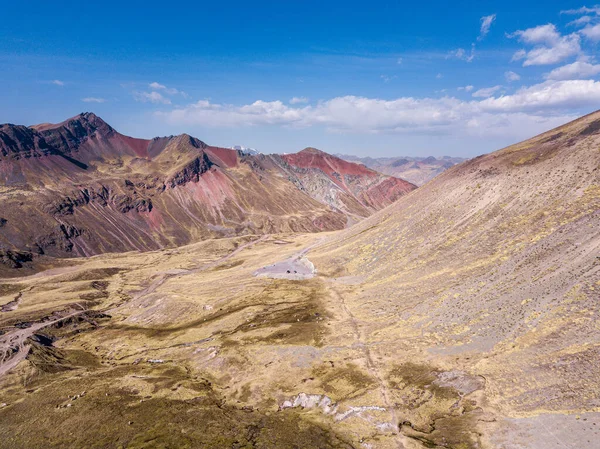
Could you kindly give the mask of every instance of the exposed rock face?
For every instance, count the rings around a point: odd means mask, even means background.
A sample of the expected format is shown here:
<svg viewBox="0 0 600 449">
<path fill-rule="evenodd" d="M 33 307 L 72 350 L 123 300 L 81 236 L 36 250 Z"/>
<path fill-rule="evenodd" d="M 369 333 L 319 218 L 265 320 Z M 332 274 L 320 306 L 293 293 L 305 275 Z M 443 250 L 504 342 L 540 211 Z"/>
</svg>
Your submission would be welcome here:
<svg viewBox="0 0 600 449">
<path fill-rule="evenodd" d="M 198 182 L 201 175 L 207 172 L 213 164 L 205 153 L 203 153 L 191 161 L 181 170 L 176 173 L 169 181 L 169 185 L 172 189 L 178 185 L 185 184 L 189 182 Z"/>
<path fill-rule="evenodd" d="M 93 113 L 83 113 L 78 116 L 68 120 L 54 127 L 46 126 L 38 127 L 39 134 L 43 137 L 49 146 L 57 149 L 64 154 L 71 154 L 77 150 L 81 144 L 89 138 L 93 138 L 97 135 L 106 138 L 110 138 L 117 132 L 111 127 Z"/>
<path fill-rule="evenodd" d="M 89 204 L 91 201 L 95 201 L 104 206 L 106 206 L 110 196 L 109 188 L 102 186 L 84 188 L 78 191 L 73 192 L 68 196 L 66 196 L 48 205 L 46 211 L 54 215 L 72 215 L 77 207 Z"/>
<path fill-rule="evenodd" d="M 10 157 L 14 159 L 33 157 L 40 157 L 52 153 L 51 148 L 45 140 L 43 136 L 36 131 L 27 127 L 19 125 L 4 124 L 0 126 L 0 155 L 4 157 Z"/>
<path fill-rule="evenodd" d="M 368 216 L 414 188 L 410 184 L 314 150 L 288 156 L 247 155 L 234 150 L 209 146 L 200 140 L 186 134 L 145 140 L 123 136 L 93 113 L 84 113 L 60 123 L 31 126 L 5 125 L 0 126 L 0 187 L 5 187 L 10 194 L 0 194 L 0 208 L 4 216 L 0 224 L 0 247 L 13 251 L 29 251 L 50 256 L 87 256 L 108 251 L 150 250 L 193 242 L 204 238 L 282 232 L 311 232 L 341 229 L 351 220 Z"/>
<path fill-rule="evenodd" d="M 365 217 L 378 210 L 388 205 L 417 187 L 412 184 L 401 179 L 380 174 L 364 166 L 346 161 L 313 148 L 307 148 L 298 153 L 280 156 L 280 162 L 289 174 L 289 179 L 301 189 L 334 208 L 354 216 Z"/>
<path fill-rule="evenodd" d="M 6 250 L 0 249 L 0 264 L 1 264 L 10 268 L 21 268 L 24 263 L 32 261 L 33 257 L 32 253 L 23 251 L 16 251 Z"/>
</svg>

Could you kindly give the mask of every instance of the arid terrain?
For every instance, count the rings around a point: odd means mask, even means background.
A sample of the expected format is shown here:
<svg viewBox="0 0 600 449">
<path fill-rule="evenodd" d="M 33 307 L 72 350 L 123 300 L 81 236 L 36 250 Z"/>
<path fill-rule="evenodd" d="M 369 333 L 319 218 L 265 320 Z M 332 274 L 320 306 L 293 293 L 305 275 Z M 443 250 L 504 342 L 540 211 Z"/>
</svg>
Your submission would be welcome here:
<svg viewBox="0 0 600 449">
<path fill-rule="evenodd" d="M 343 159 L 352 162 L 360 163 L 378 172 L 404 179 L 418 186 L 422 185 L 429 181 L 444 171 L 459 163 L 464 162 L 465 158 L 445 156 L 438 158 L 432 156 L 426 157 L 360 157 L 348 155 L 336 155 Z"/>
<path fill-rule="evenodd" d="M 84 257 L 56 257 L 47 249 L 27 267 L 6 269 L 0 283 L 0 448 L 74 447 L 309 448 L 595 449 L 600 441 L 600 303 L 600 112 L 518 144 L 453 166 L 417 190 L 386 176 L 365 191 L 360 167 L 311 149 L 286 157 L 246 159 L 233 151 L 234 176 L 223 169 L 225 154 L 205 147 L 202 155 L 220 160 L 215 173 L 173 168 L 165 178 L 175 185 L 150 198 L 158 211 L 170 201 L 179 207 L 217 178 L 241 176 L 278 180 L 285 175 L 252 164 L 281 164 L 294 180 L 264 190 L 274 203 L 303 211 L 292 228 L 288 210 L 277 211 L 281 226 L 248 226 L 243 232 L 190 238 L 195 220 L 181 227 L 189 233 L 156 247 L 108 239 Z M 11 187 L 4 170 L 1 216 L 10 210 L 0 235 L 18 251 L 25 251 L 28 238 L 51 221 L 26 223 L 16 218 L 22 209 L 32 218 L 38 195 L 49 195 L 50 186 Z M 91 200 L 65 216 L 71 226 L 83 226 L 91 215 L 105 233 L 119 228 L 113 203 L 103 208 Z M 137 192 L 147 192 L 137 185 L 143 178 L 132 159 L 122 163 Z M 315 187 L 345 170 L 333 197 Z M 315 216 L 327 217 L 334 226 L 315 229 Z M 36 156 L 17 160 L 23 177 Z M 163 224 L 159 232 L 168 240 L 174 224 Z M 150 224 L 152 212 L 138 211 L 136 217 Z M 65 158 L 59 155 L 48 169 L 53 173 Z M 71 237 L 74 249 L 88 241 Z M 365 196 L 352 188 L 356 179 Z M 160 164 L 160 154 L 148 163 Z M 348 217 L 358 222 L 346 228 Z"/>
<path fill-rule="evenodd" d="M 358 164 L 350 163 L 314 149 L 306 149 L 296 154 L 284 155 L 247 155 L 234 150 L 209 146 L 200 140 L 185 134 L 144 140 L 122 135 L 93 113 L 83 113 L 58 124 L 43 124 L 30 127 L 8 124 L 0 125 L 0 273 L 10 274 L 13 268 L 43 266 L 46 257 L 89 256 L 102 253 L 173 247 L 209 238 L 284 232 L 312 232 L 342 229 L 388 205 L 416 187 L 411 183 L 376 172 Z"/>
</svg>

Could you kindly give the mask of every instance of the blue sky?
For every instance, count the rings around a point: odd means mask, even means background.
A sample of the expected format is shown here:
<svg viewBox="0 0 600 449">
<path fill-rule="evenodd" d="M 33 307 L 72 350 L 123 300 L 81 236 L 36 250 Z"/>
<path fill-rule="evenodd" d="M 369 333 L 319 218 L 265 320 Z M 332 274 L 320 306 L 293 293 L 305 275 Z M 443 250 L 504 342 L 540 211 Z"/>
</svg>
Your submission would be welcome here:
<svg viewBox="0 0 600 449">
<path fill-rule="evenodd" d="M 567 1 L 547 1 L 534 7 L 522 1 L 482 2 L 312 1 L 245 1 L 176 3 L 123 1 L 81 2 L 32 1 L 4 4 L 0 32 L 0 81 L 4 87 L 0 109 L 0 123 L 58 122 L 83 111 L 94 111 L 122 133 L 145 138 L 187 132 L 215 146 L 245 145 L 267 152 L 293 152 L 310 145 L 331 152 L 376 156 L 397 155 L 446 155 L 473 156 L 494 150 L 556 126 L 600 107 L 600 63 L 597 59 L 600 39 L 600 7 Z"/>
</svg>

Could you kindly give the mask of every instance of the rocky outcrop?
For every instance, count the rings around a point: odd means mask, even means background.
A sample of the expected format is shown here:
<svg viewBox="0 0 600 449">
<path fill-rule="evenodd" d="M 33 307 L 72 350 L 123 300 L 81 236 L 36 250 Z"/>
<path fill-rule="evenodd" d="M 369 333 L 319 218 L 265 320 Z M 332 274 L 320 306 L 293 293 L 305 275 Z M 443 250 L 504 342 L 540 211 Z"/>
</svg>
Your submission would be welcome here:
<svg viewBox="0 0 600 449">
<path fill-rule="evenodd" d="M 106 186 L 100 185 L 102 186 L 85 188 L 74 192 L 48 205 L 46 209 L 49 214 L 56 215 L 72 215 L 76 208 L 86 205 L 93 201 L 98 203 L 103 206 L 107 206 L 110 196 L 110 191 Z"/>
<path fill-rule="evenodd" d="M 171 188 L 191 182 L 198 182 L 201 175 L 209 170 L 214 164 L 203 151 L 201 155 L 195 158 L 172 176 L 167 183 Z"/>
<path fill-rule="evenodd" d="M 122 194 L 118 194 L 112 197 L 111 201 L 115 206 L 119 212 L 126 213 L 134 210 L 138 212 L 150 212 L 153 208 L 151 199 L 141 198 L 133 198 L 129 196 Z"/>
<path fill-rule="evenodd" d="M 39 157 L 53 153 L 52 149 L 43 137 L 36 131 L 28 127 L 19 125 L 5 124 L 0 127 L 0 156 L 15 159 L 35 157 Z"/>
<path fill-rule="evenodd" d="M 110 138 L 116 134 L 115 130 L 93 113 L 83 113 L 58 125 L 40 125 L 36 127 L 28 127 L 20 125 L 5 124 L 0 126 L 0 156 L 17 160 L 22 158 L 39 157 L 51 155 L 68 156 L 77 151 L 80 145 L 89 138 L 100 136 L 104 138 Z"/>
<path fill-rule="evenodd" d="M 82 236 L 86 231 L 73 225 L 67 224 L 61 224 L 50 233 L 37 238 L 34 246 L 38 254 L 45 254 L 50 248 L 53 250 L 58 250 L 67 253 L 72 253 L 74 246 L 72 239 Z"/>
<path fill-rule="evenodd" d="M 33 261 L 33 255 L 31 252 L 14 250 L 6 250 L 0 249 L 0 264 L 7 266 L 10 268 L 22 268 L 24 263 Z"/>
<path fill-rule="evenodd" d="M 54 127 L 43 128 L 39 133 L 51 147 L 57 149 L 64 154 L 71 154 L 77 150 L 81 144 L 89 138 L 97 135 L 106 138 L 110 137 L 115 134 L 114 129 L 101 119 L 92 113 L 83 113 L 78 116 L 68 120 Z"/>
<path fill-rule="evenodd" d="M 50 204 L 46 207 L 46 211 L 53 215 L 65 216 L 73 214 L 77 208 L 87 205 L 93 202 L 103 207 L 113 205 L 119 212 L 124 213 L 134 210 L 138 212 L 148 212 L 152 210 L 152 199 L 139 196 L 135 190 L 129 195 L 122 193 L 113 193 L 109 187 L 101 185 L 96 187 L 90 187 L 75 191 L 68 195 Z M 134 186 L 130 181 L 126 181 L 126 186 Z"/>
</svg>

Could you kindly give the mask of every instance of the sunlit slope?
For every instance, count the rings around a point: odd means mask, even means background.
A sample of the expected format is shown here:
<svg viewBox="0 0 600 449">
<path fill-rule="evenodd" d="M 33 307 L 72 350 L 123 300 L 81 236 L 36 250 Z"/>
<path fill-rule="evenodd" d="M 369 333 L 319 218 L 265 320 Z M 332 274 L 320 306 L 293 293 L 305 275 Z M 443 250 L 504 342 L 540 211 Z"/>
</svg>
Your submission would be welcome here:
<svg viewBox="0 0 600 449">
<path fill-rule="evenodd" d="M 600 328 L 598 324 L 600 285 L 600 113 L 595 113 L 532 139 L 461 164 L 447 171 L 428 184 L 352 228 L 341 233 L 310 257 L 323 273 L 337 278 L 347 276 L 362 284 L 355 300 L 360 315 L 388 333 L 397 330 L 414 345 L 414 350 L 439 363 L 465 364 L 470 371 L 487 376 L 499 407 L 513 413 L 559 410 L 592 410 L 600 406 L 596 392 L 600 384 L 597 370 L 589 369 L 600 361 Z"/>
</svg>

